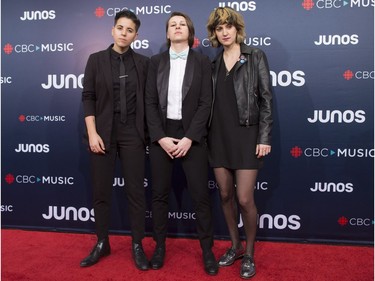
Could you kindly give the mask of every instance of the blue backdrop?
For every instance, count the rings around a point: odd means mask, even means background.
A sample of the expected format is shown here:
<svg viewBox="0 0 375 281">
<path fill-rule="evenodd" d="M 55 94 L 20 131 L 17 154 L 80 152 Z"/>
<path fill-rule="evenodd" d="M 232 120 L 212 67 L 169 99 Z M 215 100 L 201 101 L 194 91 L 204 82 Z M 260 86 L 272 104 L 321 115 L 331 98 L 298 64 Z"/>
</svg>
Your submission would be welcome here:
<svg viewBox="0 0 375 281">
<path fill-rule="evenodd" d="M 171 12 L 179 10 L 190 15 L 196 27 L 195 49 L 213 58 L 216 51 L 209 46 L 205 27 L 209 13 L 217 6 L 230 6 L 242 13 L 245 19 L 247 35 L 244 43 L 263 49 L 268 57 L 274 92 L 274 121 L 272 154 L 268 157 L 255 185 L 258 211 L 258 238 L 264 240 L 282 240 L 373 244 L 374 211 L 374 0 L 225 1 L 200 0 L 180 1 L 175 0 L 147 1 L 90 0 L 72 1 L 19 0 L 1 2 L 1 142 L 1 214 L 3 227 L 81 232 L 92 232 L 94 228 L 90 183 L 88 173 L 88 154 L 81 141 L 84 127 L 81 99 L 83 73 L 89 54 L 107 48 L 112 41 L 111 32 L 115 12 L 124 9 L 131 9 L 138 15 L 142 23 L 137 41 L 133 45 L 134 50 L 148 56 L 159 53 L 165 42 L 165 23 Z M 181 168 L 174 171 L 174 189 L 171 197 L 169 234 L 179 236 L 195 236 L 195 218 Z M 124 189 L 126 185 L 117 168 L 113 189 L 113 206 L 111 232 L 116 233 L 127 233 L 129 229 Z M 216 182 L 211 172 L 207 187 L 211 192 L 215 217 L 215 233 L 217 238 L 227 238 L 228 234 L 221 209 Z M 148 210 L 146 214 L 147 232 L 152 232 L 150 204 L 152 179 L 148 167 L 144 183 L 147 192 Z"/>
</svg>

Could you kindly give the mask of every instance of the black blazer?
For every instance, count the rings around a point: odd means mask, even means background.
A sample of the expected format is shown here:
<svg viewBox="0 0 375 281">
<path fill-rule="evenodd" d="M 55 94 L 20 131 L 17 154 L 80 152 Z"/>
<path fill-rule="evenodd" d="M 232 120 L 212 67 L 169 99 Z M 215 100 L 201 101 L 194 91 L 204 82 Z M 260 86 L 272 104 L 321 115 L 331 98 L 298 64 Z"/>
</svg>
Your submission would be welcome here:
<svg viewBox="0 0 375 281">
<path fill-rule="evenodd" d="M 85 69 L 82 96 L 84 116 L 95 116 L 96 124 L 96 130 L 103 140 L 106 148 L 109 149 L 110 145 L 110 140 L 112 128 L 114 109 L 114 105 L 113 86 L 111 68 L 111 52 L 112 44 L 109 48 L 90 55 Z M 146 143 L 144 103 L 144 92 L 149 62 L 149 58 L 136 53 L 131 49 L 128 49 L 132 54 L 135 64 L 138 79 L 136 95 L 136 127 L 143 141 Z M 86 130 L 85 136 L 86 144 L 88 139 Z"/>
<path fill-rule="evenodd" d="M 202 142 L 205 138 L 207 134 L 207 126 L 212 99 L 211 64 L 208 57 L 190 49 L 188 55 L 182 89 L 182 121 L 184 132 L 186 137 L 196 142 Z M 169 79 L 170 65 L 169 50 L 157 55 L 151 58 L 146 86 L 145 102 L 147 123 L 150 136 L 151 142 L 155 142 L 162 138 L 167 136 L 165 132 L 167 109 L 167 100 Z"/>
</svg>

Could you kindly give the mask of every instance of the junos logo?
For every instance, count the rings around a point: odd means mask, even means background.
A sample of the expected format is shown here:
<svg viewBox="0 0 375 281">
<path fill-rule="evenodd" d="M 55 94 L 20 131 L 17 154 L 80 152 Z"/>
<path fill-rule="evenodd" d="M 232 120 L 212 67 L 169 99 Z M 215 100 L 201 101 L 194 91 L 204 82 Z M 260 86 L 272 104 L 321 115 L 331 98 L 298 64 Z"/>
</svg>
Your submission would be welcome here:
<svg viewBox="0 0 375 281">
<path fill-rule="evenodd" d="M 94 214 L 94 209 L 89 210 L 88 208 L 82 207 L 77 210 L 77 208 L 70 206 L 71 207 L 60 206 L 62 207 L 54 206 L 50 206 L 48 207 L 48 211 L 46 214 L 42 214 L 42 216 L 45 220 L 49 220 L 53 219 L 57 220 L 76 221 L 81 221 L 85 222 L 90 220 L 95 223 Z"/>
<path fill-rule="evenodd" d="M 290 85 L 295 85 L 293 86 L 299 87 L 303 86 L 305 83 L 305 77 L 304 79 L 305 74 L 303 71 L 299 70 L 292 72 L 285 70 L 283 70 L 277 73 L 273 71 L 270 71 L 270 74 L 273 86 L 279 86 L 286 87 Z"/>
<path fill-rule="evenodd" d="M 124 187 L 126 186 L 124 178 L 116 177 L 115 177 L 113 182 L 113 186 L 116 187 L 116 186 L 119 187 Z M 149 183 L 148 184 L 148 179 L 146 178 L 144 178 L 144 187 L 148 187 Z"/>
<path fill-rule="evenodd" d="M 313 117 L 311 117 L 307 118 L 308 122 L 311 123 L 347 123 L 347 124 L 355 122 L 358 123 L 364 123 L 366 119 L 365 115 L 366 115 L 365 111 L 363 110 L 359 110 L 355 111 L 349 110 L 342 111 L 338 110 L 314 110 L 314 112 Z"/>
<path fill-rule="evenodd" d="M 356 45 L 359 43 L 359 39 L 357 34 L 354 34 L 350 35 L 346 34 L 344 35 L 319 35 L 319 39 L 316 41 L 314 41 L 314 44 L 317 45 Z"/>
<path fill-rule="evenodd" d="M 300 229 L 301 225 L 300 220 L 302 219 L 297 215 L 295 215 L 287 216 L 283 214 L 279 214 L 273 217 L 272 215 L 268 214 L 263 214 L 259 216 L 258 217 L 258 224 L 260 229 L 272 229 L 274 228 L 280 230 L 285 229 L 287 228 L 292 230 L 296 230 Z M 240 216 L 240 222 L 237 227 L 242 227 L 243 225 L 242 216 Z"/>
<path fill-rule="evenodd" d="M 148 49 L 149 47 L 149 41 L 147 40 L 135 40 L 135 41 L 131 43 L 131 48 L 134 49 L 138 50 L 139 49 Z"/>
<path fill-rule="evenodd" d="M 84 74 L 77 76 L 73 74 L 69 74 L 65 75 L 66 74 L 60 74 L 59 76 L 56 74 L 49 74 L 47 83 L 42 83 L 41 85 L 43 89 L 52 89 L 50 88 L 59 89 L 64 89 L 62 88 L 68 89 L 72 89 L 83 88 L 83 80 Z"/>
<path fill-rule="evenodd" d="M 349 193 L 353 192 L 354 188 L 353 187 L 353 183 L 345 183 L 323 182 L 315 182 L 315 186 L 309 189 L 313 192 L 321 192 L 328 193 L 332 192 L 345 193 L 343 192 Z"/>
<path fill-rule="evenodd" d="M 47 144 L 19 144 L 17 148 L 16 147 L 15 152 L 20 153 L 49 153 L 50 151 L 49 145 Z"/>
<path fill-rule="evenodd" d="M 48 10 L 50 11 L 44 10 L 42 11 L 24 11 L 24 15 L 19 18 L 23 21 L 28 20 L 44 20 L 55 19 L 56 17 L 56 12 L 53 10 Z"/>
<path fill-rule="evenodd" d="M 230 7 L 237 11 L 243 11 L 241 12 L 251 11 L 255 11 L 256 9 L 256 2 L 254 1 L 245 1 L 237 2 L 239 1 L 236 1 L 232 2 L 219 2 L 218 5 L 220 7 Z"/>
</svg>

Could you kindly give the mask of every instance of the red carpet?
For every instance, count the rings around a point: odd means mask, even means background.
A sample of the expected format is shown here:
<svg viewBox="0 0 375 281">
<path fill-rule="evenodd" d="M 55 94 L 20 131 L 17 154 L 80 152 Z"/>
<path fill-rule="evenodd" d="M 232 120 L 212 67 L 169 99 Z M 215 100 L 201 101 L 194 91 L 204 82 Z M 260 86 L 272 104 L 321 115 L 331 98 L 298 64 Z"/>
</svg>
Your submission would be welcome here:
<svg viewBox="0 0 375 281">
<path fill-rule="evenodd" d="M 110 256 L 104 258 L 95 266 L 88 268 L 79 268 L 80 259 L 86 256 L 96 240 L 94 235 L 82 234 L 72 234 L 2 229 L 2 247 L 1 276 L 3 281 L 52 280 L 76 281 L 93 280 L 107 281 L 128 280 L 162 281 L 221 280 L 241 280 L 239 276 L 240 260 L 230 267 L 220 268 L 218 276 L 207 276 L 204 271 L 198 240 L 175 238 L 168 238 L 167 243 L 167 253 L 164 267 L 159 270 L 151 270 L 143 272 L 136 269 L 131 258 L 130 243 L 130 237 L 115 235 L 110 237 L 112 252 Z M 336 281 L 367 281 L 374 280 L 374 254 L 373 247 L 355 246 L 339 246 L 308 244 L 265 242 L 257 242 L 255 256 L 257 274 L 250 280 L 259 281 Z M 216 257 L 222 254 L 228 246 L 230 242 L 216 240 L 214 250 Z M 154 243 L 148 236 L 144 241 L 144 249 L 149 258 L 152 254 Z"/>
</svg>

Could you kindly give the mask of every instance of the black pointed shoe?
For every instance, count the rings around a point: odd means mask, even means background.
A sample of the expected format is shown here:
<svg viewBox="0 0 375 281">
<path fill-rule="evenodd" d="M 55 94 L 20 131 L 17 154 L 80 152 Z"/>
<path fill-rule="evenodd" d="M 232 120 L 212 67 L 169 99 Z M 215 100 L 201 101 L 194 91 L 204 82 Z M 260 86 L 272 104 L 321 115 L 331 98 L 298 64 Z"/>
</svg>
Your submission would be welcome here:
<svg viewBox="0 0 375 281">
<path fill-rule="evenodd" d="M 205 272 L 210 275 L 216 275 L 218 272 L 218 265 L 214 255 L 212 251 L 210 250 L 203 252 L 203 256 L 204 266 Z"/>
<path fill-rule="evenodd" d="M 104 238 L 106 239 L 99 240 L 93 248 L 89 255 L 81 261 L 80 266 L 83 267 L 88 267 L 93 265 L 97 263 L 101 257 L 107 256 L 109 255 L 111 251 L 110 247 L 109 240 L 108 238 Z"/>
<path fill-rule="evenodd" d="M 165 253 L 166 251 L 165 246 L 156 246 L 152 257 L 150 262 L 151 266 L 151 268 L 156 270 L 161 268 L 164 264 Z"/>
<path fill-rule="evenodd" d="M 141 270 L 148 270 L 149 268 L 149 261 L 148 261 L 143 249 L 142 244 L 138 243 L 132 243 L 132 254 L 136 267 Z"/>
</svg>

